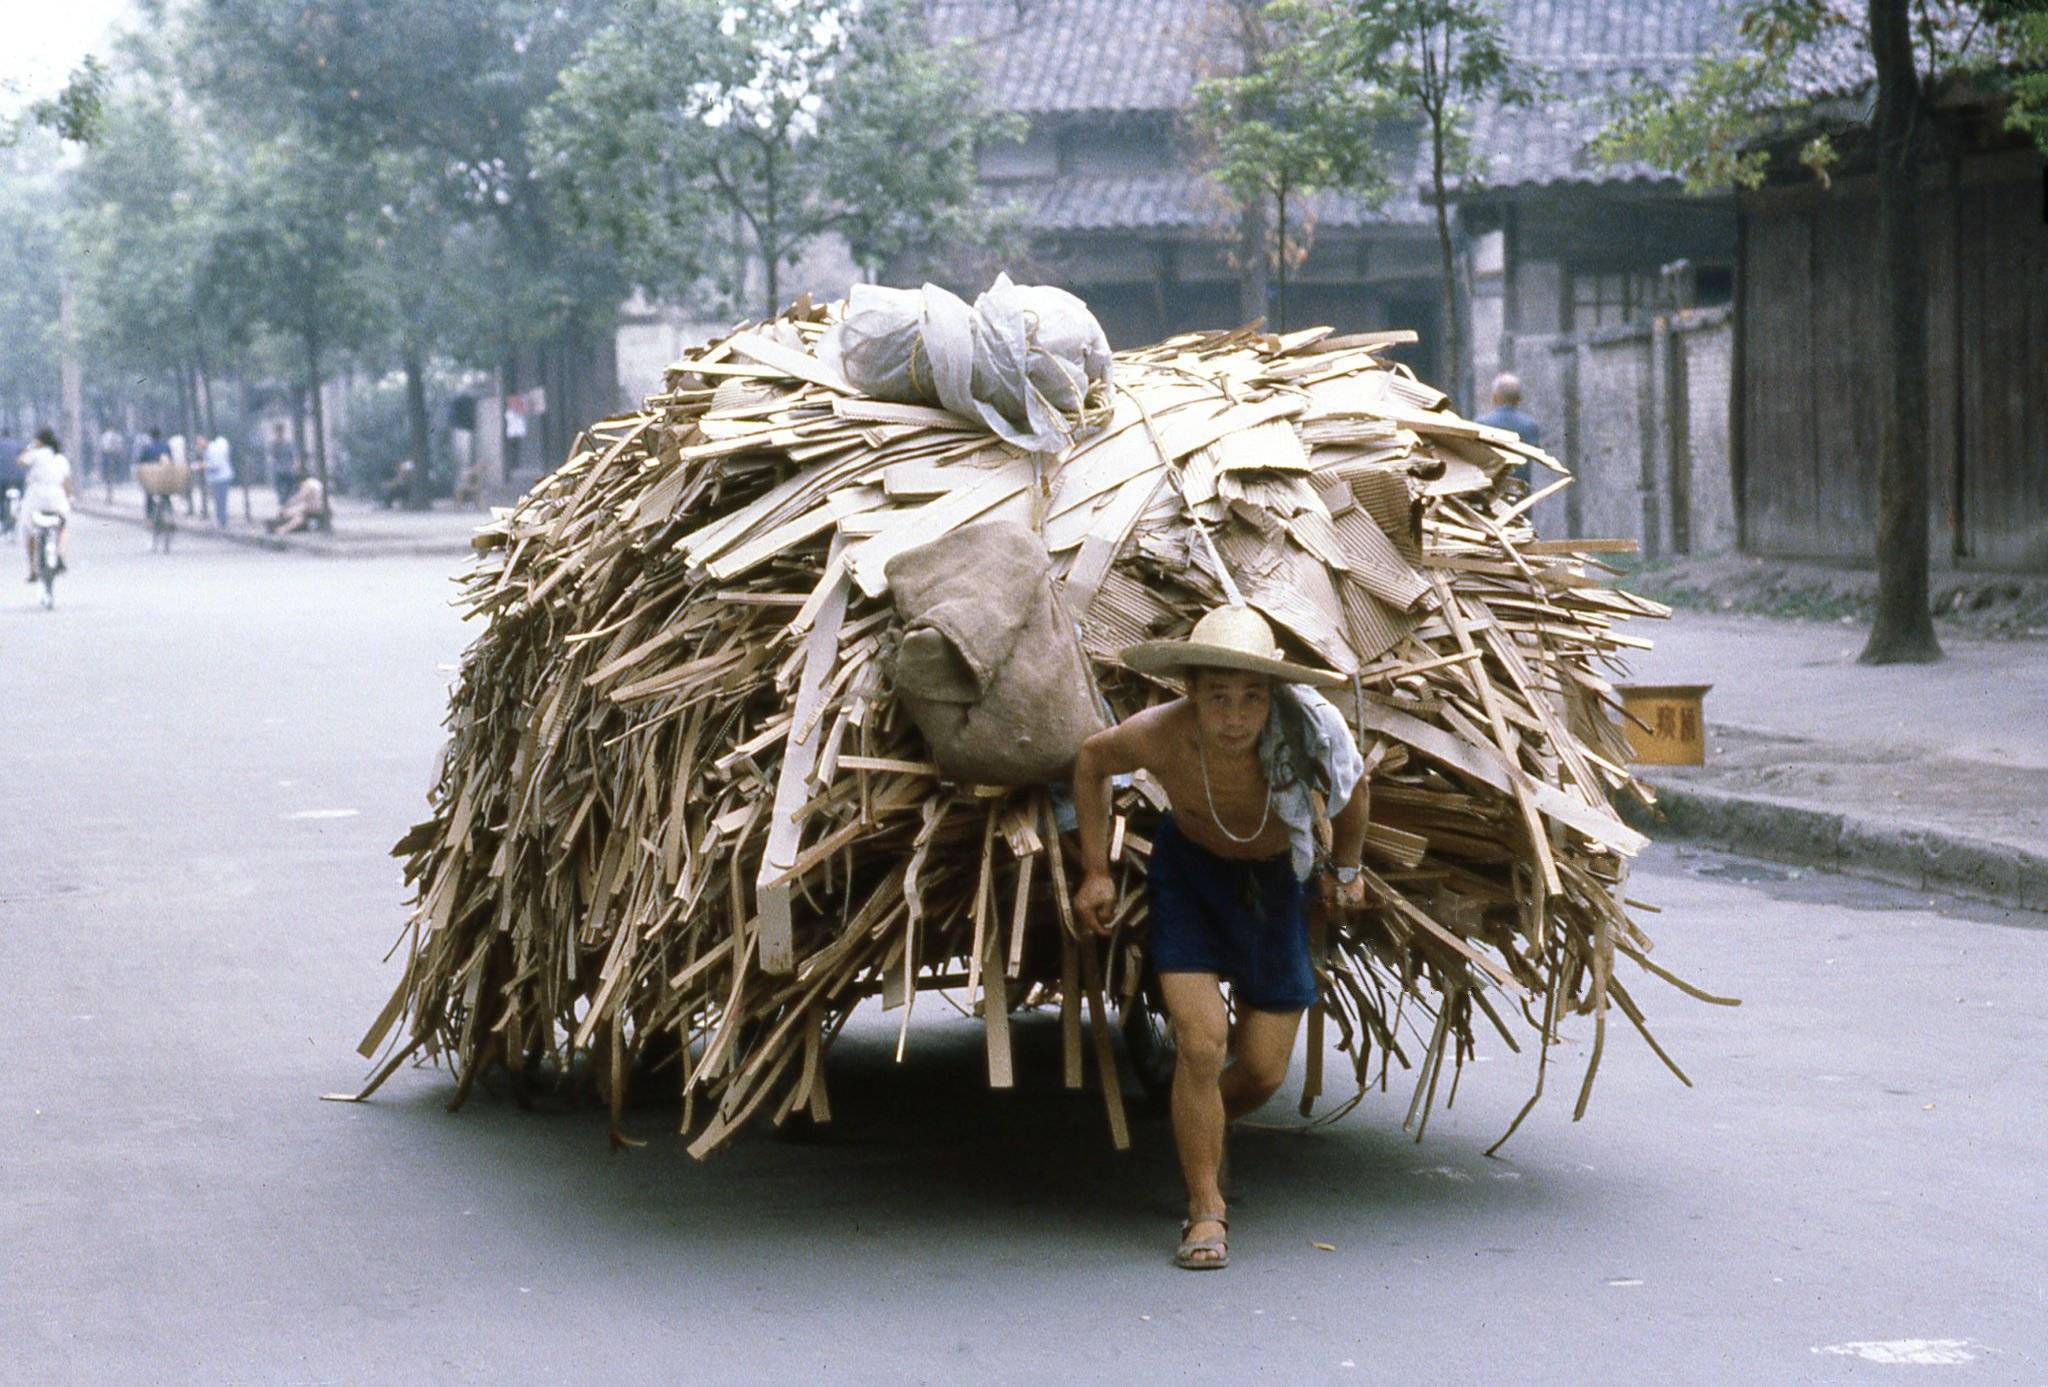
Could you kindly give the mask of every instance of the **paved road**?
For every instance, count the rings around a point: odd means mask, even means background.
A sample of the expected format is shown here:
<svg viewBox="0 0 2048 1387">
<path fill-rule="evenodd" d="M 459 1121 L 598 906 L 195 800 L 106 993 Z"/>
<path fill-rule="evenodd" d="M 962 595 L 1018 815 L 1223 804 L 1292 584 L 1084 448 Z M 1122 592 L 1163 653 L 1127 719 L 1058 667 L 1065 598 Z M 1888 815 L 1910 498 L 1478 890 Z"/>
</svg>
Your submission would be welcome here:
<svg viewBox="0 0 2048 1387">
<path fill-rule="evenodd" d="M 365 1107 L 317 1102 L 361 1077 L 351 1046 L 395 979 L 379 959 L 401 922 L 399 878 L 384 849 L 419 810 L 461 628 L 445 607 L 445 560 L 330 563 L 198 547 L 156 561 L 132 531 L 86 522 L 55 613 L 38 612 L 27 587 L 0 588 L 0 698 L 10 710 L 13 823 L 0 891 L 0 990 L 13 1058 L 0 1097 L 0 1380 L 11 1383 L 695 1381 L 1126 1382 L 1145 1372 L 1204 1382 L 2048 1382 L 2047 1215 L 2039 1195 L 2048 1027 L 2039 1004 L 2048 933 L 1991 912 L 1716 858 L 1653 852 L 1635 890 L 1666 905 L 1657 929 L 1667 963 L 1748 1003 L 1729 1014 L 1645 985 L 1654 1023 L 1699 1085 L 1683 1090 L 1622 1035 L 1581 1125 L 1560 1088 L 1499 1161 L 1480 1156 L 1526 1093 L 1527 1063 L 1490 1051 L 1419 1147 L 1397 1129 L 1405 1095 L 1376 1098 L 1334 1130 L 1241 1138 L 1234 1268 L 1193 1276 L 1167 1267 L 1175 1210 L 1166 1132 L 1144 1121 L 1132 1155 L 1110 1153 L 1094 1102 L 1057 1091 L 1053 1027 L 1022 1026 L 1024 1089 L 998 1098 L 979 1090 L 976 1032 L 963 1020 L 921 1027 L 902 1071 L 887 1062 L 888 1032 L 858 1023 L 835 1058 L 836 1130 L 811 1146 L 753 1138 L 696 1167 L 644 1112 L 645 1149 L 612 1156 L 599 1112 L 528 1114 L 489 1100 L 447 1117 L 445 1075 L 408 1072 Z"/>
</svg>

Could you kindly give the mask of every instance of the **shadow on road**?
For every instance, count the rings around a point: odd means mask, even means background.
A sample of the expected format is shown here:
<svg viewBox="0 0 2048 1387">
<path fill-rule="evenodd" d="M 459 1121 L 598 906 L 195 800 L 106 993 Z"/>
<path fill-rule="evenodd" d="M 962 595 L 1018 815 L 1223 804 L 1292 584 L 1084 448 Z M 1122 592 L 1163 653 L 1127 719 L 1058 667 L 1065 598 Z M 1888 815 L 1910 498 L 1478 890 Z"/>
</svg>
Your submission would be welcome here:
<svg viewBox="0 0 2048 1387">
<path fill-rule="evenodd" d="M 986 1089 L 979 1024 L 926 1020 L 914 1024 L 904 1063 L 894 1063 L 895 1018 L 857 1017 L 829 1055 L 833 1123 L 792 1139 L 759 1123 L 702 1163 L 690 1160 L 675 1132 L 676 1106 L 651 1104 L 629 1113 L 628 1128 L 648 1145 L 612 1154 L 601 1108 L 545 1102 L 529 1113 L 513 1105 L 503 1078 L 454 1116 L 441 1111 L 454 1086 L 445 1072 L 402 1072 L 363 1112 L 377 1114 L 365 1137 L 384 1127 L 411 1159 L 466 1170 L 478 1188 L 531 1194 L 536 1218 L 580 1239 L 598 1236 L 643 1253 L 697 1256 L 730 1239 L 745 1239 L 755 1255 L 781 1260 L 830 1242 L 835 1260 L 847 1243 L 878 1238 L 950 1245 L 998 1243 L 1010 1254 L 1157 1256 L 1183 1209 L 1170 1131 L 1162 1113 L 1132 1109 L 1132 1151 L 1113 1151 L 1099 1094 L 1061 1088 L 1057 1018 L 1019 1014 L 1013 1029 L 1020 1085 L 1007 1093 Z M 1500 1220 L 1551 1219 L 1601 1201 L 1603 1176 L 1582 1170 L 1554 1186 L 1541 1174 L 1480 1156 L 1491 1136 L 1433 1135 L 1420 1147 L 1397 1125 L 1406 1101 L 1398 1075 L 1393 1089 L 1334 1126 L 1311 1132 L 1240 1130 L 1232 1140 L 1233 1210 L 1268 1231 L 1333 1242 L 1384 1235 L 1388 1227 L 1422 1223 L 1452 1236 Z M 1290 1099 L 1263 1114 L 1275 1125 L 1295 1119 Z"/>
</svg>

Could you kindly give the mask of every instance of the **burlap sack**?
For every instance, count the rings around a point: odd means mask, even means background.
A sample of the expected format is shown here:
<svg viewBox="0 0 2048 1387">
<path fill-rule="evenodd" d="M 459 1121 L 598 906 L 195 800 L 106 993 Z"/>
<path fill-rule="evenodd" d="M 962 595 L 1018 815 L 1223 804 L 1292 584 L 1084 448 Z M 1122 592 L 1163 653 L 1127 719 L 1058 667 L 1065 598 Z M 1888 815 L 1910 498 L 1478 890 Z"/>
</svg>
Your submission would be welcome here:
<svg viewBox="0 0 2048 1387">
<path fill-rule="evenodd" d="M 990 521 L 960 529 L 889 560 L 884 573 L 904 626 L 893 674 L 898 698 L 923 733 L 936 762 L 948 776 L 966 782 L 1012 786 L 1050 783 L 1064 778 L 1083 739 L 1107 725 L 1088 661 L 1051 580 L 1049 561 L 1041 539 L 1012 521 Z"/>
<path fill-rule="evenodd" d="M 134 474 L 145 494 L 153 496 L 169 496 L 182 495 L 189 487 L 193 469 L 187 464 L 164 461 L 137 465 Z"/>
</svg>

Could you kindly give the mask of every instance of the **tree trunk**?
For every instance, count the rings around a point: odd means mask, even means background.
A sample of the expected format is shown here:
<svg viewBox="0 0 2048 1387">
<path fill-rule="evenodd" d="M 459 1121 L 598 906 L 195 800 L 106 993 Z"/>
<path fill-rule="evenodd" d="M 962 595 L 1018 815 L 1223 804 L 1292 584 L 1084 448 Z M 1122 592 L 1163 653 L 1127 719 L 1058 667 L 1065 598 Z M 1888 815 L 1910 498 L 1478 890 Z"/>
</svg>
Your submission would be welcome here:
<svg viewBox="0 0 2048 1387">
<path fill-rule="evenodd" d="M 188 445 L 194 434 L 196 422 L 192 396 L 191 378 L 189 364 L 181 362 L 176 374 L 177 403 L 179 416 L 179 432 L 186 438 Z"/>
<path fill-rule="evenodd" d="M 1441 283 L 1442 357 L 1438 370 L 1444 378 L 1444 385 L 1457 407 L 1464 408 L 1471 404 L 1463 387 L 1464 368 L 1457 310 L 1456 265 L 1445 192 L 1445 147 L 1444 114 L 1440 108 L 1430 111 L 1432 150 L 1432 185 L 1434 196 L 1434 216 L 1441 261 Z"/>
<path fill-rule="evenodd" d="M 1274 262 L 1277 273 L 1277 296 L 1275 307 L 1278 331 L 1284 333 L 1288 326 L 1288 242 L 1287 192 L 1283 183 L 1275 198 L 1276 226 L 1276 253 Z"/>
<path fill-rule="evenodd" d="M 317 333 L 307 332 L 304 341 L 312 414 L 314 472 L 320 482 L 325 504 L 331 514 L 333 495 L 330 478 L 326 441 L 324 406 L 322 395 L 321 343 Z"/>
<path fill-rule="evenodd" d="M 408 344 L 405 351 L 403 365 L 406 382 L 406 400 L 410 446 L 414 468 L 409 478 L 405 504 L 412 509 L 422 509 L 426 505 L 431 438 L 426 389 L 424 362 L 417 348 Z"/>
<path fill-rule="evenodd" d="M 1876 541 L 1877 607 L 1871 633 L 1859 658 L 1862 663 L 1929 662 L 1942 658 L 1929 613 L 1929 425 L 1924 248 L 1915 202 L 1922 105 L 1911 35 L 1909 0 L 1869 0 L 1871 44 L 1878 77 L 1878 281 L 1885 328 L 1883 347 L 1888 371 L 1877 478 L 1879 509 Z"/>
<path fill-rule="evenodd" d="M 295 468 L 306 466 L 310 455 L 307 450 L 306 429 L 306 408 L 303 390 L 292 390 L 290 404 Z"/>
<path fill-rule="evenodd" d="M 764 320 L 772 320 L 779 310 L 779 253 L 780 249 L 777 174 L 775 154 L 772 145 L 764 155 L 765 215 L 762 226 L 761 251 L 764 262 L 767 305 Z"/>
<path fill-rule="evenodd" d="M 1255 199 L 1247 202 L 1240 219 L 1239 318 L 1244 325 L 1262 324 L 1267 314 L 1269 289 L 1267 241 L 1267 218 L 1263 202 Z"/>
<path fill-rule="evenodd" d="M 215 434 L 216 421 L 212 398 L 212 384 L 203 346 L 195 346 L 195 394 L 199 403 L 200 421 L 207 436 L 211 438 Z"/>
</svg>

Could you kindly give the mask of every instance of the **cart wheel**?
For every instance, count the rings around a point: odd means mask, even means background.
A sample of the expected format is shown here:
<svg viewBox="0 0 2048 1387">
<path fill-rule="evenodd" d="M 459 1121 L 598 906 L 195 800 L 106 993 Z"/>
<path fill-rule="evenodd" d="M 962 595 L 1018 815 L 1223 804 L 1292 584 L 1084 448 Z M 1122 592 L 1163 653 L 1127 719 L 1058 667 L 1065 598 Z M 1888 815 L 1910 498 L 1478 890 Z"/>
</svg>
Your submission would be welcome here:
<svg viewBox="0 0 2048 1387">
<path fill-rule="evenodd" d="M 1137 1083 L 1137 1097 L 1148 1110 L 1164 1110 L 1170 1095 L 1176 1055 L 1171 1026 L 1154 984 L 1149 981 L 1124 1011 L 1121 1020 L 1126 1052 Z"/>
</svg>

